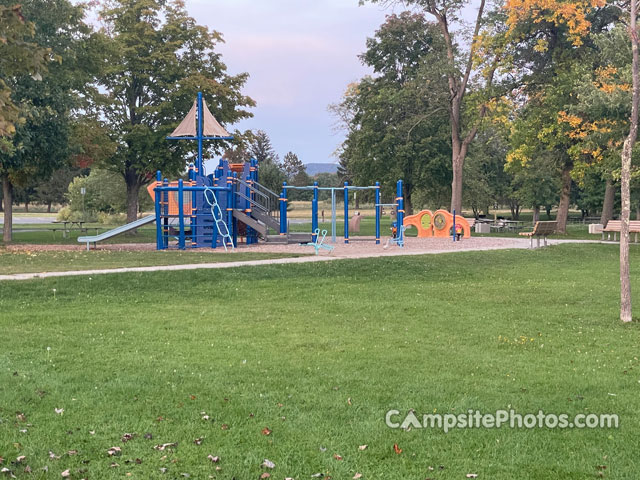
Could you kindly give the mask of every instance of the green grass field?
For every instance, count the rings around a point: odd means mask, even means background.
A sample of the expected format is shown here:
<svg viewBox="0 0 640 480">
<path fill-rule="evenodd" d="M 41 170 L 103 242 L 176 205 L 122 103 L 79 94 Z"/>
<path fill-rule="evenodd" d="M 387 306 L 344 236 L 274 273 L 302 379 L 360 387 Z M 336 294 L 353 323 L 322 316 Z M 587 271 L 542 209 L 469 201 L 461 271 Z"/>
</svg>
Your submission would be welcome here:
<svg viewBox="0 0 640 480">
<path fill-rule="evenodd" d="M 565 245 L 533 251 L 496 251 L 242 268 L 228 270 L 123 274 L 0 283 L 0 456 L 18 478 L 58 478 L 68 469 L 72 478 L 182 478 L 257 479 L 266 471 L 275 479 L 333 478 L 394 479 L 460 479 L 475 473 L 479 479 L 633 479 L 638 471 L 637 439 L 640 432 L 640 330 L 637 323 L 623 327 L 618 320 L 618 249 L 611 245 Z M 444 433 L 438 429 L 389 429 L 384 421 L 386 411 L 413 409 L 418 413 L 463 413 L 471 408 L 488 413 L 512 408 L 521 413 L 616 413 L 620 419 L 619 429 L 465 429 Z M 632 247 L 632 265 L 640 262 L 640 250 Z M 266 458 L 275 464 L 274 470 L 260 466 Z M 110 447 L 120 447 L 121 455 L 108 456 Z M 635 267 L 633 283 L 637 288 L 640 277 Z M 153 446 L 177 443 L 160 451 Z M 11 463 L 24 454 L 20 465 Z M 28 464 L 33 474 L 22 473 Z M 125 433 L 134 437 L 123 443 Z"/>
</svg>

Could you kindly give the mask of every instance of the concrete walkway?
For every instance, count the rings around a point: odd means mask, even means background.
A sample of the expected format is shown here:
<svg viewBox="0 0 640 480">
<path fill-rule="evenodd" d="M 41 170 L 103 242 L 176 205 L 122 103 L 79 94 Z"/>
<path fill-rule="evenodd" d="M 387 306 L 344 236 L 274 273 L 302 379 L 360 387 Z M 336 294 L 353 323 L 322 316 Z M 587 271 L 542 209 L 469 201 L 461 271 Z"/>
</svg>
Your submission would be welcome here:
<svg viewBox="0 0 640 480">
<path fill-rule="evenodd" d="M 457 248 L 439 248 L 419 251 L 396 248 L 381 252 L 351 253 L 347 255 L 326 255 L 247 261 L 243 261 L 178 265 L 118 268 L 108 269 L 68 271 L 57 272 L 25 273 L 5 275 L 0 275 L 0 281 L 13 280 L 26 280 L 46 278 L 77 276 L 91 276 L 105 274 L 140 272 L 176 271 L 203 269 L 223 269 L 249 266 L 278 265 L 323 262 L 339 260 L 373 258 L 448 253 L 513 249 L 529 249 L 529 240 L 514 238 L 506 242 L 502 242 L 498 245 L 484 245 L 480 246 L 462 242 L 456 243 Z M 554 240 L 547 242 L 551 245 L 570 243 L 605 243 L 605 242 L 586 240 Z"/>
</svg>

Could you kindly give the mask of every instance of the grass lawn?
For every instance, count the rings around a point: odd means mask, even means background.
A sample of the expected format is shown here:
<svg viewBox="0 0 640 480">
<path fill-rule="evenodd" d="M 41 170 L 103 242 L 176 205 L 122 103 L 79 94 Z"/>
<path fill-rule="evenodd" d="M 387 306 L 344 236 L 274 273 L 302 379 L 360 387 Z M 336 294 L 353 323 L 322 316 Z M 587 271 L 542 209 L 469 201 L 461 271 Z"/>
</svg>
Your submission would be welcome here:
<svg viewBox="0 0 640 480">
<path fill-rule="evenodd" d="M 473 472 L 480 479 L 542 479 L 637 478 L 640 395 L 640 326 L 618 324 L 618 248 L 606 245 L 565 245 L 533 251 L 494 251 L 242 268 L 229 270 L 122 274 L 0 283 L 0 457 L 19 478 L 59 478 L 68 468 L 72 478 L 182 478 L 257 479 L 265 471 L 274 479 L 307 479 L 318 473 L 337 479 L 352 479 L 359 472 L 363 479 L 462 479 Z M 437 429 L 389 429 L 383 420 L 388 409 L 411 410 L 421 413 L 464 413 L 475 408 L 486 413 L 512 408 L 521 413 L 616 413 L 620 419 L 619 429 L 461 429 L 445 433 Z M 640 250 L 632 247 L 632 264 L 640 263 Z M 273 470 L 260 466 L 266 458 L 276 465 Z M 121 455 L 108 456 L 110 447 L 120 447 Z M 634 267 L 633 285 L 638 286 L 640 275 Z M 153 446 L 177 443 L 160 451 Z M 26 464 L 36 475 L 23 474 Z M 10 464 L 24 454 L 21 465 Z M 207 456 L 220 457 L 214 465 Z"/>
<path fill-rule="evenodd" d="M 222 247 L 219 252 L 204 252 L 196 250 L 178 251 L 174 250 L 158 251 L 111 251 L 107 250 L 89 251 L 56 251 L 12 252 L 0 250 L 0 274 L 33 273 L 60 271 L 104 269 L 114 268 L 193 264 L 244 261 L 304 256 L 300 254 L 288 254 L 249 252 L 233 252 L 225 253 Z"/>
</svg>

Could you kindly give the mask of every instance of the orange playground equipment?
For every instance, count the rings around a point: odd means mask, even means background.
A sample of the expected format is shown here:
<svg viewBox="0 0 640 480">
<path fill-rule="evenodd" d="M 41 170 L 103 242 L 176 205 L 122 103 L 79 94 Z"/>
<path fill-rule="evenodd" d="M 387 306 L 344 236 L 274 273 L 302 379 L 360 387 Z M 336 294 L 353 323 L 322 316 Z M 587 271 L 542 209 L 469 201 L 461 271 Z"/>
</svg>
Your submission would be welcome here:
<svg viewBox="0 0 640 480">
<path fill-rule="evenodd" d="M 406 228 L 412 226 L 416 228 L 418 232 L 418 237 L 435 237 L 442 238 L 451 236 L 454 225 L 454 215 L 447 211 L 441 209 L 433 213 L 429 210 L 423 210 L 416 214 L 405 217 L 403 224 Z M 464 238 L 469 238 L 471 233 L 468 221 L 463 217 L 455 215 L 455 224 L 456 234 L 460 235 Z"/>
</svg>

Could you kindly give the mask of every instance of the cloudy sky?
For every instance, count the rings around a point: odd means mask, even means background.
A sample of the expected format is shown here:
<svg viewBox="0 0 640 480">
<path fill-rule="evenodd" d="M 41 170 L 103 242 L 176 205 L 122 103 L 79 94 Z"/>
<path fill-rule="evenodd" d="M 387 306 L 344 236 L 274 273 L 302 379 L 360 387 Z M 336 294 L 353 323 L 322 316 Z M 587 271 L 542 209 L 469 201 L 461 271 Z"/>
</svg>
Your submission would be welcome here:
<svg viewBox="0 0 640 480">
<path fill-rule="evenodd" d="M 364 51 L 366 38 L 370 37 L 391 11 L 376 5 L 358 6 L 358 0 L 186 0 L 187 11 L 199 23 L 221 32 L 227 42 L 219 48 L 230 73 L 249 72 L 250 78 L 244 92 L 258 102 L 253 111 L 255 117 L 234 126 L 241 129 L 261 129 L 267 132 L 281 157 L 290 150 L 297 153 L 303 162 L 336 162 L 332 154 L 344 138 L 334 130 L 335 120 L 327 111 L 328 105 L 339 101 L 346 86 L 369 72 L 361 65 L 357 56 Z"/>
</svg>

